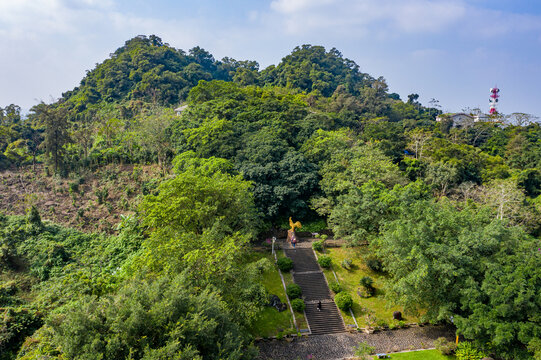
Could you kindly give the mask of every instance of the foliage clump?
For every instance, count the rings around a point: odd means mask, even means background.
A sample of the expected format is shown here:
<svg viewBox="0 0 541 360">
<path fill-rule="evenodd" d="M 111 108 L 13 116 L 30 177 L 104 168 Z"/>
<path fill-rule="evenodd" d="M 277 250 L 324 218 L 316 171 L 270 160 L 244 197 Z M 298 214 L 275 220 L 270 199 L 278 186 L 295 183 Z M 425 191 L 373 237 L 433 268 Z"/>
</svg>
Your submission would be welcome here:
<svg viewBox="0 0 541 360">
<path fill-rule="evenodd" d="M 456 347 L 455 353 L 457 360 L 482 360 L 486 355 L 476 346 L 471 342 L 465 341 L 459 343 Z"/>
<path fill-rule="evenodd" d="M 345 270 L 350 270 L 352 265 L 352 260 L 348 258 L 345 258 L 341 263 L 342 268 L 347 269 Z"/>
<path fill-rule="evenodd" d="M 301 313 L 304 311 L 306 306 L 304 300 L 298 298 L 291 300 L 291 305 L 294 311 Z"/>
<path fill-rule="evenodd" d="M 360 279 L 360 284 L 364 289 L 369 296 L 373 296 L 374 295 L 376 290 L 374 286 L 374 281 L 371 277 L 365 276 Z"/>
<path fill-rule="evenodd" d="M 329 286 L 332 291 L 336 294 L 340 293 L 342 290 L 342 289 L 341 285 L 337 282 L 331 282 Z"/>
<path fill-rule="evenodd" d="M 312 248 L 317 251 L 319 252 L 323 252 L 324 248 L 323 241 L 321 240 L 317 240 L 312 243 Z"/>
<path fill-rule="evenodd" d="M 375 347 L 371 346 L 364 342 L 360 342 L 355 348 L 355 356 L 359 357 L 363 360 L 367 360 L 372 358 L 371 355 L 375 354 Z"/>
<path fill-rule="evenodd" d="M 289 272 L 292 268 L 293 270 L 293 262 L 290 258 L 284 257 L 280 258 L 279 258 L 276 263 L 279 269 L 284 272 Z"/>
<path fill-rule="evenodd" d="M 342 291 L 335 296 L 334 300 L 340 310 L 346 311 L 350 309 L 353 305 L 353 300 L 350 294 Z"/>
<path fill-rule="evenodd" d="M 366 260 L 366 264 L 368 268 L 375 272 L 380 272 L 383 270 L 383 266 L 381 261 L 378 259 L 371 257 Z"/>
<path fill-rule="evenodd" d="M 452 341 L 450 341 L 443 337 L 441 337 L 434 341 L 434 347 L 438 350 L 444 355 L 453 355 L 457 347 L 456 343 Z"/>
<path fill-rule="evenodd" d="M 300 298 L 302 294 L 302 290 L 300 286 L 296 284 L 293 283 L 286 286 L 286 292 L 289 298 L 291 299 L 295 299 Z"/>
<path fill-rule="evenodd" d="M 318 257 L 318 262 L 321 267 L 326 268 L 330 268 L 332 264 L 332 259 L 330 256 L 324 255 L 322 255 Z"/>
</svg>

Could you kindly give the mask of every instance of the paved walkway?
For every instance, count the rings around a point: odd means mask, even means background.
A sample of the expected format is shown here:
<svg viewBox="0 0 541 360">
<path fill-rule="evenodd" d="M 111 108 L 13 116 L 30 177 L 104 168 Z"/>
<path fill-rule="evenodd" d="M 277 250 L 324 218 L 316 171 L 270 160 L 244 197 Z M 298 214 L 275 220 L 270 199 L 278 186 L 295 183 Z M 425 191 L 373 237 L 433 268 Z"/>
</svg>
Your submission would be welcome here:
<svg viewBox="0 0 541 360">
<path fill-rule="evenodd" d="M 292 273 L 294 282 L 300 286 L 302 290 L 302 296 L 306 304 L 306 308 L 305 313 L 311 333 L 315 335 L 338 333 L 346 331 L 345 325 L 341 315 L 331 295 L 327 282 L 321 269 L 318 264 L 310 242 L 300 242 L 295 250 L 287 242 L 284 248 L 284 252 L 293 262 L 293 269 Z M 321 301 L 322 305 L 321 309 L 316 308 L 319 301 Z"/>
<path fill-rule="evenodd" d="M 385 352 L 386 353 L 425 348 L 433 348 L 433 342 L 440 337 L 445 337 L 450 340 L 454 340 L 454 328 L 438 326 L 428 326 L 424 327 L 414 327 L 406 329 L 384 331 L 372 334 L 358 333 L 347 333 L 311 336 L 300 339 L 296 339 L 290 343 L 284 340 L 270 340 L 257 343 L 260 350 L 259 360 L 284 360 L 307 359 L 309 355 L 313 355 L 314 359 L 339 360 L 354 356 L 354 347 L 363 341 L 375 347 L 377 353 Z"/>
</svg>

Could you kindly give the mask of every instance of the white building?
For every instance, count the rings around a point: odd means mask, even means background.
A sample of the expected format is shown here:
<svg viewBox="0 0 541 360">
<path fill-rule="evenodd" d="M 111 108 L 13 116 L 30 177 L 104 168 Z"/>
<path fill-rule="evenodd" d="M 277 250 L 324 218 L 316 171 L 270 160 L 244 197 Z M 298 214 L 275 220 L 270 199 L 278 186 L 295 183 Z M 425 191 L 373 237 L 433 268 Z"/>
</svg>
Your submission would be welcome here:
<svg viewBox="0 0 541 360">
<path fill-rule="evenodd" d="M 180 116 L 183 111 L 188 108 L 188 105 L 183 105 L 175 109 L 174 110 L 177 116 Z"/>
<path fill-rule="evenodd" d="M 459 126 L 466 126 L 478 121 L 481 121 L 479 115 L 473 116 L 469 114 L 463 113 L 445 113 L 447 114 L 442 114 L 436 117 L 436 121 L 440 122 L 446 120 L 452 121 L 452 126 L 456 127 Z"/>
</svg>

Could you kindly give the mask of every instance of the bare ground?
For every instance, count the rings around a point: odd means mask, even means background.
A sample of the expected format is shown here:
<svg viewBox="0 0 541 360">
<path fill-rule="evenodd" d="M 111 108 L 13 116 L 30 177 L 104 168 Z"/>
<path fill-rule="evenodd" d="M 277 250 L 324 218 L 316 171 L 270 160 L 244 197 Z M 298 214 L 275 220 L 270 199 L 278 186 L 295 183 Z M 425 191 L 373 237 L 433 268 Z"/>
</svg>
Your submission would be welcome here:
<svg viewBox="0 0 541 360">
<path fill-rule="evenodd" d="M 136 170 L 134 175 L 134 165 L 108 165 L 93 171 L 87 171 L 80 176 L 64 179 L 54 176 L 46 176 L 43 166 L 37 166 L 35 173 L 30 166 L 14 170 L 0 171 L 0 212 L 9 215 L 24 215 L 33 204 L 37 207 L 43 220 L 48 220 L 85 231 L 94 231 L 112 233 L 122 214 L 127 215 L 133 214 L 142 197 L 143 188 L 150 188 L 153 179 L 159 179 L 159 169 L 155 166 L 140 166 L 140 171 Z M 104 202 L 100 203 L 97 195 L 99 191 L 105 191 L 107 195 Z M 77 183 L 78 191 L 70 191 L 70 184 Z"/>
</svg>

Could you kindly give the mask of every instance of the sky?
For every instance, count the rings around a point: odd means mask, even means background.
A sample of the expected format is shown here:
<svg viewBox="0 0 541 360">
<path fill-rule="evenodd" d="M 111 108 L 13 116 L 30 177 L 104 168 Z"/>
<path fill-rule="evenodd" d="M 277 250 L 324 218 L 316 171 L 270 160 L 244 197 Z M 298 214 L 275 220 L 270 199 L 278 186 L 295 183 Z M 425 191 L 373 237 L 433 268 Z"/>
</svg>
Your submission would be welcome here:
<svg viewBox="0 0 541 360">
<path fill-rule="evenodd" d="M 216 59 L 230 57 L 239 60 L 257 60 L 262 68 L 277 63 L 297 46 L 304 44 L 322 45 L 329 49 L 335 47 L 346 57 L 356 62 L 362 71 L 375 77 L 382 76 L 387 80 L 390 92 L 396 92 L 405 100 L 410 93 L 418 93 L 424 106 L 433 98 L 438 99 L 443 111 L 452 112 L 478 107 L 487 113 L 490 87 L 497 86 L 501 89 L 499 111 L 503 113 L 524 112 L 541 117 L 541 16 L 541 0 L 229 0 L 10 0 L 0 0 L 0 107 L 13 103 L 21 106 L 25 112 L 40 101 L 50 102 L 77 86 L 86 73 L 134 36 L 156 34 L 173 47 L 188 50 L 197 45 L 212 53 Z"/>
</svg>

